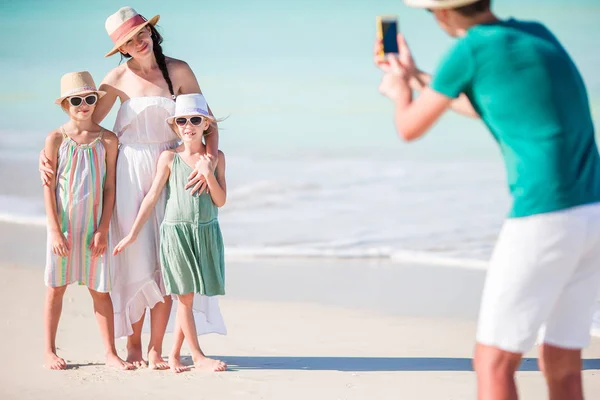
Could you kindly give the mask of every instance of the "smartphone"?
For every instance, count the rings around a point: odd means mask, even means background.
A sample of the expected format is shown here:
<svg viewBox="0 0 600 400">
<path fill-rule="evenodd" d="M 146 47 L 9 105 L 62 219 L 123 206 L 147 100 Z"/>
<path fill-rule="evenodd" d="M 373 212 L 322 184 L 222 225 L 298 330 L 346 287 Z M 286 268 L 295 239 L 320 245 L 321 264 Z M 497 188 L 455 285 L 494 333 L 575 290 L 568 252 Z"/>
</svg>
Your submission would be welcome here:
<svg viewBox="0 0 600 400">
<path fill-rule="evenodd" d="M 379 40 L 381 40 L 383 45 L 379 55 L 382 59 L 387 54 L 391 53 L 398 55 L 399 51 L 397 39 L 398 31 L 398 23 L 396 15 L 377 16 L 377 36 Z"/>
</svg>

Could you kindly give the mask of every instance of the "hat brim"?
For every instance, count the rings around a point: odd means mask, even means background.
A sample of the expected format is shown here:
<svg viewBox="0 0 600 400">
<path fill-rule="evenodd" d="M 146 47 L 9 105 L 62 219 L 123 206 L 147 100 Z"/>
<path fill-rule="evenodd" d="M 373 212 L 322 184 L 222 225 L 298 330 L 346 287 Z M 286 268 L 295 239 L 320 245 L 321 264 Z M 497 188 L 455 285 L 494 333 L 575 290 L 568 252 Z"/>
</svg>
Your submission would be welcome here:
<svg viewBox="0 0 600 400">
<path fill-rule="evenodd" d="M 415 8 L 432 9 L 448 9 L 460 7 L 475 3 L 480 0 L 404 0 L 405 5 Z"/>
<path fill-rule="evenodd" d="M 68 96 L 62 96 L 55 100 L 55 104 L 60 105 L 64 100 L 64 99 L 75 96 L 80 96 L 88 94 L 97 93 L 99 98 L 101 98 L 107 93 L 104 91 L 97 91 L 85 90 L 87 91 L 83 91 L 69 94 Z"/>
<path fill-rule="evenodd" d="M 149 24 L 153 25 L 154 27 L 160 18 L 160 15 L 155 15 L 154 17 L 139 25 L 133 29 L 122 38 L 116 43 L 111 51 L 107 53 L 104 57 L 109 57 L 119 52 L 119 48 L 123 45 L 134 36 L 143 28 Z"/>
<path fill-rule="evenodd" d="M 197 113 L 194 113 L 190 114 L 181 114 L 166 118 L 167 123 L 172 125 L 174 120 L 177 118 L 182 117 L 187 117 L 200 116 L 208 119 L 212 121 L 216 121 L 214 117 L 208 114 Z"/>
</svg>

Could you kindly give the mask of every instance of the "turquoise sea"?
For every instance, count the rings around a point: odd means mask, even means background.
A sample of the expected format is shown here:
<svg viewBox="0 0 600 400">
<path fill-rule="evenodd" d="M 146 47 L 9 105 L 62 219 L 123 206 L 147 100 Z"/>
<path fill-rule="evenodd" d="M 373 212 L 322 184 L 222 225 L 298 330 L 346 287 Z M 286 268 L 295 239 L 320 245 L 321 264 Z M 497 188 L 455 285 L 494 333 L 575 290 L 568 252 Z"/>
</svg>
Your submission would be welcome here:
<svg viewBox="0 0 600 400">
<path fill-rule="evenodd" d="M 148 18 L 160 13 L 159 28 L 164 37 L 164 54 L 189 62 L 215 114 L 228 118 L 221 126 L 221 147 L 228 157 L 229 201 L 220 215 L 229 252 L 240 255 L 378 257 L 402 260 L 412 259 L 480 266 L 486 260 L 509 203 L 500 157 L 493 141 L 480 122 L 449 114 L 421 141 L 408 145 L 397 139 L 392 126 L 391 104 L 376 91 L 381 73 L 371 64 L 376 14 L 396 14 L 420 68 L 431 71 L 451 43 L 427 12 L 406 8 L 400 0 L 347 1 L 335 0 L 309 0 L 290 2 L 267 0 L 181 0 L 169 2 L 154 0 L 84 2 L 69 0 L 0 0 L 0 23 L 3 35 L 0 46 L 0 175 L 7 176 L 15 163 L 35 163 L 46 133 L 64 122 L 64 114 L 52 101 L 58 96 L 60 76 L 66 72 L 88 69 L 99 84 L 106 72 L 119 63 L 119 57 L 102 57 L 112 47 L 103 25 L 107 16 L 128 4 Z M 494 9 L 500 16 L 540 20 L 553 30 L 574 58 L 586 81 L 597 127 L 600 120 L 600 23 L 599 0 L 494 0 Z M 40 196 L 23 195 L 22 185 L 38 185 L 36 175 L 27 181 L 0 185 L 0 221 L 41 225 L 44 219 Z M 117 111 L 117 105 L 103 124 L 111 128 Z"/>
</svg>

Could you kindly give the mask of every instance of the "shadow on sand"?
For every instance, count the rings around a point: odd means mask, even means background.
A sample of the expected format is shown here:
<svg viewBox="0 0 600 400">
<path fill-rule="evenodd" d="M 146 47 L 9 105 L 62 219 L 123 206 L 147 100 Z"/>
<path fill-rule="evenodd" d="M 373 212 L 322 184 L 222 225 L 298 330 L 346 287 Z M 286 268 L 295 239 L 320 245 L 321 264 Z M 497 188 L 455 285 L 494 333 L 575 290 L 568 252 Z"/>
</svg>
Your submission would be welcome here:
<svg viewBox="0 0 600 400">
<path fill-rule="evenodd" d="M 231 369 L 240 370 L 297 370 L 320 371 L 366 372 L 389 371 L 473 371 L 471 358 L 443 358 L 401 357 L 394 358 L 374 357 L 294 357 L 290 356 L 274 357 L 222 356 L 211 356 L 226 362 Z M 536 358 L 524 358 L 519 371 L 539 371 Z M 587 359 L 583 361 L 583 370 L 600 370 L 600 359 Z M 191 364 L 191 359 L 185 356 L 182 361 L 186 364 Z"/>
</svg>

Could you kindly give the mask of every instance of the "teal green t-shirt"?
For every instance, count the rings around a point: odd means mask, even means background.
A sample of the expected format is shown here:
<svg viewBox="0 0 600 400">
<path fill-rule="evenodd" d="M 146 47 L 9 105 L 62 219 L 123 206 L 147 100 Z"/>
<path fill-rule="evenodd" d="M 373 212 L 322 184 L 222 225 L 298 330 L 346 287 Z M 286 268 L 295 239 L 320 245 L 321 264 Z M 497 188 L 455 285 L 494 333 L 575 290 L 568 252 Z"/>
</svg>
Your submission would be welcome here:
<svg viewBox="0 0 600 400">
<path fill-rule="evenodd" d="M 594 128 L 586 88 L 577 68 L 563 47 L 548 29 L 536 22 L 524 22 L 511 19 L 488 24 L 478 25 L 469 29 L 465 37 L 461 38 L 445 56 L 430 86 L 437 92 L 454 99 L 464 92 L 499 144 L 505 163 L 510 191 L 514 201 L 509 217 L 521 217 L 559 210 L 600 201 L 600 158 L 594 135 Z"/>
</svg>

